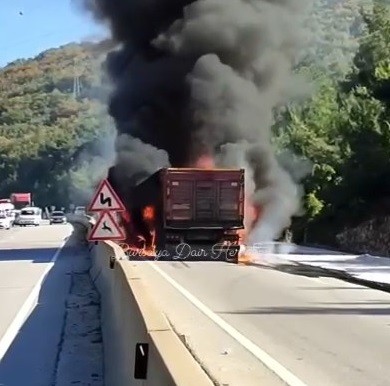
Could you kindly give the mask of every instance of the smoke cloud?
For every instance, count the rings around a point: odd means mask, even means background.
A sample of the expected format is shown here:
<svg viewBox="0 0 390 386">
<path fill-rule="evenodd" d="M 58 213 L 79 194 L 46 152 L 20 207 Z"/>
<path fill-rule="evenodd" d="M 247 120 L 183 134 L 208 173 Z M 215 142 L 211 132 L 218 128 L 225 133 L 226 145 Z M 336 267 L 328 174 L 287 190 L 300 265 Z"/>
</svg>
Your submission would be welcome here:
<svg viewBox="0 0 390 386">
<path fill-rule="evenodd" d="M 67 187 L 70 200 L 74 205 L 86 205 L 92 199 L 98 184 L 106 175 L 106 171 L 115 161 L 116 155 L 114 149 L 116 134 L 113 130 L 108 132 L 95 143 L 92 147 L 90 146 L 79 154 L 75 161 L 73 168 L 69 172 L 69 181 Z"/>
<path fill-rule="evenodd" d="M 270 240 L 276 238 L 299 208 L 299 192 L 290 176 L 277 162 L 271 143 L 271 129 L 274 109 L 285 104 L 294 93 L 297 83 L 293 77 L 291 69 L 299 53 L 303 40 L 300 27 L 308 3 L 304 0 L 114 0 L 87 0 L 86 4 L 99 20 L 108 24 L 120 48 L 108 55 L 106 67 L 114 86 L 109 108 L 110 115 L 114 118 L 118 132 L 116 170 L 117 178 L 136 181 L 164 166 L 172 165 L 176 167 L 191 166 L 200 156 L 209 155 L 219 164 L 246 168 L 253 179 L 249 184 L 253 203 L 263 208 L 262 217 L 252 233 L 253 241 Z"/>
<path fill-rule="evenodd" d="M 164 151 L 144 142 L 127 134 L 122 134 L 117 137 L 116 143 L 117 163 L 117 172 L 127 180 L 131 180 L 131 184 L 134 185 L 157 171 L 162 167 L 168 167 L 170 166 L 168 154 Z"/>
</svg>

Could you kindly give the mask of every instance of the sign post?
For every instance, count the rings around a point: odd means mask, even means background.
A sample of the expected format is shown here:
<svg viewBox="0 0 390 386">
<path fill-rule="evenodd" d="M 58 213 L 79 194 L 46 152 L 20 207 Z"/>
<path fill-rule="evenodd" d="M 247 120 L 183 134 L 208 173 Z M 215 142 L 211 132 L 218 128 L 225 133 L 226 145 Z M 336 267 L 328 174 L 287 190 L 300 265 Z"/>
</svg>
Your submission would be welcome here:
<svg viewBox="0 0 390 386">
<path fill-rule="evenodd" d="M 99 212 L 99 217 L 90 234 L 89 241 L 98 241 L 111 240 L 116 241 L 125 240 L 126 236 L 118 223 L 116 212 L 122 212 L 126 210 L 124 205 L 107 180 L 102 180 L 88 209 L 89 212 Z"/>
</svg>

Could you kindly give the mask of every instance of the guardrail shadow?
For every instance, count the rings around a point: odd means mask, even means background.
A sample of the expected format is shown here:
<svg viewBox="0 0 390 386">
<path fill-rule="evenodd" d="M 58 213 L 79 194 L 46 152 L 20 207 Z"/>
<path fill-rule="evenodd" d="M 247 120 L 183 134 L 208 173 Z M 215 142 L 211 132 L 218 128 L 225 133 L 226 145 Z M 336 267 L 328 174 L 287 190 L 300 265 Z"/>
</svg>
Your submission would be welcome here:
<svg viewBox="0 0 390 386">
<path fill-rule="evenodd" d="M 0 362 L 0 385 L 9 386 L 20 386 L 24 385 L 35 386 L 51 386 L 54 382 L 61 344 L 66 313 L 66 304 L 72 281 L 72 274 L 88 269 L 88 259 L 82 258 L 88 253 L 88 249 L 80 241 L 78 235 L 73 232 L 72 236 L 68 238 L 55 263 L 46 276 L 40 289 L 37 303 L 17 333 L 11 344 Z M 38 249 L 38 253 L 42 252 L 49 257 L 43 259 L 39 258 L 40 262 L 49 262 L 55 252 L 54 248 Z"/>
</svg>

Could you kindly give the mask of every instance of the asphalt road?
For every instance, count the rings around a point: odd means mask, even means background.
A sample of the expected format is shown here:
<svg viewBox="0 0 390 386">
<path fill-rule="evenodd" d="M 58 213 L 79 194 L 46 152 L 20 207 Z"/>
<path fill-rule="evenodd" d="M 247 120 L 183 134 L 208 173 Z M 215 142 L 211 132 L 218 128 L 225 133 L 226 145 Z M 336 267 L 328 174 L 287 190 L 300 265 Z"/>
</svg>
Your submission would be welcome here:
<svg viewBox="0 0 390 386">
<path fill-rule="evenodd" d="M 280 266 L 278 270 L 247 266 L 239 266 L 216 262 L 182 263 L 178 262 L 164 263 L 128 262 L 138 267 L 152 294 L 178 332 L 186 336 L 187 342 L 205 368 L 221 385 L 226 384 L 230 386 L 264 385 L 271 386 L 283 384 L 267 367 L 271 367 L 291 385 L 336 386 L 389 386 L 390 368 L 387 361 L 390 356 L 390 294 L 347 283 L 336 279 L 324 277 L 311 277 L 309 272 L 300 272 L 290 266 Z"/>
<path fill-rule="evenodd" d="M 19 386 L 23 385 L 42 386 L 51 384 L 61 335 L 65 308 L 63 300 L 69 291 L 70 280 L 65 280 L 67 267 L 54 265 L 53 258 L 62 254 L 56 252 L 70 234 L 72 229 L 71 225 L 55 225 L 51 226 L 44 223 L 38 227 L 16 227 L 8 231 L 4 230 L 0 231 L 0 386 Z"/>
</svg>

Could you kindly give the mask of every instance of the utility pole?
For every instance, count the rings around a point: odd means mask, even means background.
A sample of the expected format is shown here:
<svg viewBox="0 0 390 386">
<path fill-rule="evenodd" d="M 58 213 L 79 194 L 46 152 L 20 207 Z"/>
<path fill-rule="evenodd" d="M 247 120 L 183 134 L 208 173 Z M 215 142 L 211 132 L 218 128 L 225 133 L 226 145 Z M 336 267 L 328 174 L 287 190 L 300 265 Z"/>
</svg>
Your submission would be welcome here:
<svg viewBox="0 0 390 386">
<path fill-rule="evenodd" d="M 74 99 L 78 99 L 76 98 L 79 97 L 81 92 L 80 77 L 75 75 L 74 77 L 73 90 L 73 95 Z"/>
<path fill-rule="evenodd" d="M 76 63 L 76 59 L 74 59 L 74 73 L 73 92 L 73 98 L 76 99 L 80 96 L 81 92 L 81 85 L 79 72 L 77 69 Z"/>
</svg>

